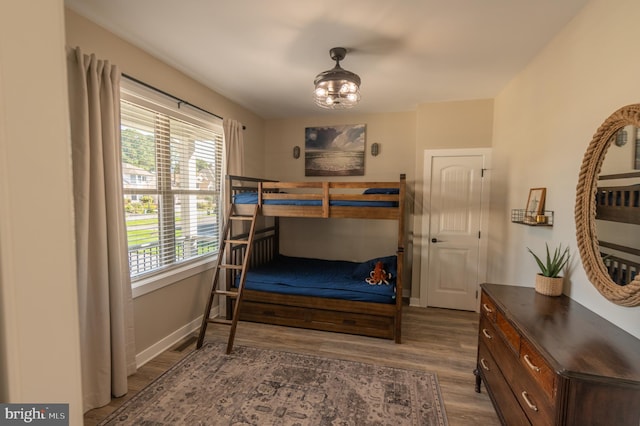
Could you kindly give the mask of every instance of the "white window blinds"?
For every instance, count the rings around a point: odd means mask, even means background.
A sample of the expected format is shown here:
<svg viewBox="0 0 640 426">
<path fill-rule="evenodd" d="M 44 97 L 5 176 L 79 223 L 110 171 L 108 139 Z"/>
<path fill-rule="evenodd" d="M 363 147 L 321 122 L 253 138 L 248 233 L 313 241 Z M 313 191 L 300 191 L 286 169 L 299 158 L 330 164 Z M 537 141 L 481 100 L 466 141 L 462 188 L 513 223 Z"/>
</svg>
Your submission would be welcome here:
<svg viewBox="0 0 640 426">
<path fill-rule="evenodd" d="M 219 246 L 218 231 L 220 218 L 219 203 L 223 132 L 221 120 L 186 106 L 179 108 L 176 101 L 159 93 L 123 78 L 121 93 L 121 130 L 123 185 L 128 243 L 130 272 L 133 279 L 166 269 L 204 256 L 216 254 Z"/>
</svg>

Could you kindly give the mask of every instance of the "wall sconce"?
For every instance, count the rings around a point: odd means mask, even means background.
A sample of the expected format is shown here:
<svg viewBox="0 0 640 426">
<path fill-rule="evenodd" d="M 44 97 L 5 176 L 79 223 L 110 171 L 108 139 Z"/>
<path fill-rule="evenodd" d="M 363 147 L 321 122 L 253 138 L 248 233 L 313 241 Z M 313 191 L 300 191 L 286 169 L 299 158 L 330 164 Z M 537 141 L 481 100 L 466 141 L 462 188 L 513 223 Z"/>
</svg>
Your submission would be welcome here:
<svg viewBox="0 0 640 426">
<path fill-rule="evenodd" d="M 298 159 L 300 156 L 300 148 L 299 146 L 295 146 L 293 149 L 293 157 L 294 159 Z"/>
<path fill-rule="evenodd" d="M 619 147 L 620 147 L 624 146 L 627 142 L 627 134 L 626 130 L 622 129 L 620 129 L 615 135 L 615 145 Z"/>
<path fill-rule="evenodd" d="M 377 156 L 379 153 L 379 148 L 380 148 L 378 143 L 373 143 L 371 146 L 371 155 L 373 156 Z"/>
</svg>

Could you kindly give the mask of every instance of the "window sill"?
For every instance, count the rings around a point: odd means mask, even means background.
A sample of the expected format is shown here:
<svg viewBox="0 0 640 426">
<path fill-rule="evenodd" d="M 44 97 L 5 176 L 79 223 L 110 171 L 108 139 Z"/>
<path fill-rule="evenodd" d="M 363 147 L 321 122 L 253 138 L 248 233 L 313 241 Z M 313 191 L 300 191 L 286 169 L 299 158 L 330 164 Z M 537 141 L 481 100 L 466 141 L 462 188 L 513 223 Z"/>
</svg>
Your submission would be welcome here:
<svg viewBox="0 0 640 426">
<path fill-rule="evenodd" d="M 200 260 L 196 262 L 170 269 L 161 273 L 140 279 L 132 283 L 132 298 L 136 298 L 173 284 L 179 281 L 213 268 L 216 260 L 217 256 L 212 256 Z"/>
</svg>

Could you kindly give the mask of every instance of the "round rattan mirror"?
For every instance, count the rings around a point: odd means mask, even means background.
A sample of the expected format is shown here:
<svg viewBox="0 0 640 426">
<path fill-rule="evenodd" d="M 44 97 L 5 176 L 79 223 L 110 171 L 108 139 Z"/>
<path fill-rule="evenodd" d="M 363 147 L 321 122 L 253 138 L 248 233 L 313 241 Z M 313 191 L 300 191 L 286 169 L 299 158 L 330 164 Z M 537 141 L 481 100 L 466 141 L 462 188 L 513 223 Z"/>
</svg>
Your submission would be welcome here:
<svg viewBox="0 0 640 426">
<path fill-rule="evenodd" d="M 620 193 L 610 194 L 604 194 L 598 189 L 599 177 L 605 157 L 611 145 L 615 144 L 617 133 L 627 126 L 640 127 L 640 104 L 634 104 L 620 108 L 607 118 L 596 132 L 585 153 L 580 171 L 576 194 L 575 215 L 578 247 L 584 268 L 589 279 L 602 295 L 614 303 L 624 306 L 635 306 L 640 305 L 640 273 L 636 273 L 635 277 L 629 282 L 622 285 L 615 282 L 602 257 L 597 231 L 596 222 L 597 198 L 609 196 L 616 205 L 615 197 L 620 197 Z M 638 219 L 640 212 L 638 193 L 640 186 L 636 184 L 627 187 L 632 189 L 622 194 L 622 201 L 617 205 L 635 207 L 634 211 L 627 215 L 636 226 L 640 226 Z M 636 170 L 625 175 L 640 177 L 640 170 Z M 640 144 L 634 139 L 631 144 Z M 632 273 L 627 266 L 626 273 Z M 636 156 L 640 155 L 636 150 Z"/>
</svg>

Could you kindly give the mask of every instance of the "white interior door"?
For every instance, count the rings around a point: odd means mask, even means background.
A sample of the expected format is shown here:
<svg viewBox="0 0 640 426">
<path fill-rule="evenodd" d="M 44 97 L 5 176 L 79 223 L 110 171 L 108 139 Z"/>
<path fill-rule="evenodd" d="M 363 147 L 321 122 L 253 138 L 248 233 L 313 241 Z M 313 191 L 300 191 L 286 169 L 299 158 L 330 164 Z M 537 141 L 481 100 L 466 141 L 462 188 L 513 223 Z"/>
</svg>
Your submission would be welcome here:
<svg viewBox="0 0 640 426">
<path fill-rule="evenodd" d="M 478 285 L 484 280 L 486 260 L 486 225 L 483 220 L 487 215 L 483 210 L 488 209 L 488 183 L 487 174 L 489 153 L 476 150 L 447 150 L 445 151 L 427 151 L 425 155 L 425 177 L 424 200 L 426 213 L 423 220 L 422 273 L 421 298 L 426 293 L 426 306 L 465 310 L 477 310 Z"/>
</svg>

